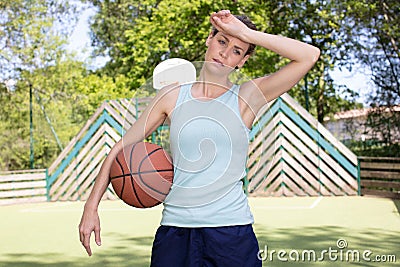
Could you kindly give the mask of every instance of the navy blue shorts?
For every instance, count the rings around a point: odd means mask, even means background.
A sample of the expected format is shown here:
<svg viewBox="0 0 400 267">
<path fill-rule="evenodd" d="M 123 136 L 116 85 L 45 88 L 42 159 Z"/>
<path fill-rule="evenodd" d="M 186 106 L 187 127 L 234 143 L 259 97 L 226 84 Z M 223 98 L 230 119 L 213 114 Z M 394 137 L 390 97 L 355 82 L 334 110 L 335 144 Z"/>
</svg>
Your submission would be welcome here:
<svg viewBox="0 0 400 267">
<path fill-rule="evenodd" d="M 258 267 L 262 266 L 262 262 L 258 259 L 259 245 L 253 230 L 252 225 L 243 225 L 239 226 L 214 227 L 192 228 L 187 228 L 168 226 L 160 226 L 157 231 L 153 244 L 151 260 L 151 267 L 226 267 Z"/>
</svg>

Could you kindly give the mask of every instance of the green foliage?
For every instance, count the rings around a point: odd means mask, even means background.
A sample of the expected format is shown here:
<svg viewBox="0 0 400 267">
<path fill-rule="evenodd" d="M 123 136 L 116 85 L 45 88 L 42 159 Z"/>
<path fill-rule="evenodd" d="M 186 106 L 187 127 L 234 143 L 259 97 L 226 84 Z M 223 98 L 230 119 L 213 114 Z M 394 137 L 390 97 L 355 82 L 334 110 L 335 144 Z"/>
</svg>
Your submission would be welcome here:
<svg viewBox="0 0 400 267">
<path fill-rule="evenodd" d="M 26 71 L 21 73 L 21 78 L 13 90 L 4 90 L 1 102 L 7 105 L 1 107 L 1 114 L 6 115 L 1 119 L 0 127 L 4 127 L 5 131 L 1 131 L 0 146 L 7 148 L 0 152 L 1 158 L 0 169 L 24 169 L 29 168 L 30 139 L 29 136 L 29 86 L 32 85 L 33 95 L 33 125 L 34 141 L 35 167 L 48 167 L 49 164 L 60 151 L 49 125 L 46 120 L 40 105 L 44 108 L 64 147 L 78 130 L 78 125 L 71 124 L 69 119 L 71 109 L 73 102 L 70 98 L 73 86 L 73 77 L 84 70 L 77 65 L 66 67 L 65 64 L 59 64 L 43 69 L 37 69 L 31 73 Z"/>
<path fill-rule="evenodd" d="M 4 85 L 0 87 L 1 104 L 0 107 L 0 159 L 0 169 L 8 169 L 9 167 L 22 168 L 28 166 L 24 163 L 29 162 L 29 155 L 24 152 L 29 150 L 29 137 L 29 125 L 29 111 L 25 109 L 18 109 L 17 107 L 30 106 L 26 101 L 26 97 L 9 92 Z"/>
<path fill-rule="evenodd" d="M 51 76 L 37 70 L 43 70 L 55 65 L 65 56 L 66 37 L 69 35 L 71 28 L 61 27 L 63 25 L 74 25 L 79 9 L 75 2 L 71 2 L 43 0 L 18 0 L 14 1 L 0 1 L 0 63 L 2 67 L 0 71 L 0 81 L 2 90 L 0 102 L 1 117 L 0 127 L 1 131 L 0 140 L 0 169 L 23 169 L 29 167 L 29 90 L 30 86 L 43 93 L 50 95 L 57 91 L 54 86 L 51 90 L 45 83 L 54 83 Z M 45 166 L 43 159 L 58 152 L 49 145 L 48 136 L 41 132 L 45 129 L 40 127 L 36 129 L 43 138 L 36 138 L 34 145 L 37 155 L 38 166 Z M 35 106 L 34 114 L 40 114 L 41 110 Z M 41 122 L 35 121 L 37 125 L 46 125 Z M 38 119 L 34 115 L 34 120 Z"/>
<path fill-rule="evenodd" d="M 350 141 L 345 143 L 347 147 L 353 151 L 357 156 L 380 157 L 400 157 L 400 144 L 396 143 L 390 144 L 388 145 L 378 140 L 368 140 L 366 141 Z"/>
<path fill-rule="evenodd" d="M 126 76 L 120 75 L 114 78 L 105 75 L 101 76 L 94 74 L 90 74 L 78 80 L 75 85 L 76 103 L 74 107 L 74 122 L 83 123 L 97 110 L 104 101 L 122 98 L 144 97 L 149 95 L 149 92 L 139 90 L 133 91 L 129 90 L 129 81 Z"/>
<path fill-rule="evenodd" d="M 107 55 L 110 59 L 105 68 L 102 69 L 102 73 L 113 77 L 119 73 L 126 72 L 128 69 L 124 69 L 123 62 L 119 59 L 126 57 L 125 51 L 120 49 L 122 44 L 126 43 L 125 31 L 135 27 L 135 19 L 139 16 L 148 14 L 148 8 L 156 6 L 159 1 L 142 1 L 130 0 L 116 1 L 94 0 L 88 0 L 98 11 L 93 17 L 91 23 L 91 34 L 92 44 L 94 48 L 94 55 Z"/>
<path fill-rule="evenodd" d="M 29 169 L 29 147 L 30 143 L 29 134 L 29 85 L 26 80 L 32 81 L 33 95 L 33 127 L 35 168 L 47 168 L 53 162 L 60 152 L 58 145 L 41 107 L 43 107 L 63 147 L 65 147 L 94 112 L 105 100 L 114 99 L 146 96 L 148 93 L 139 90 L 135 92 L 129 91 L 127 78 L 123 76 L 117 77 L 113 79 L 107 76 L 101 76 L 88 72 L 82 63 L 70 60 L 65 60 L 43 69 L 37 69 L 32 72 L 22 72 L 20 80 L 12 91 L 3 86 L 1 92 L 0 116 L 1 120 L 0 125 L 0 169 Z"/>
<path fill-rule="evenodd" d="M 23 169 L 29 167 L 29 85 L 34 91 L 33 119 L 34 133 L 35 167 L 48 167 L 60 151 L 42 109 L 44 109 L 63 146 L 67 145 L 87 120 L 105 100 L 146 96 L 155 93 L 148 89 L 154 67 L 165 58 L 180 57 L 193 61 L 202 61 L 206 50 L 205 41 L 211 29 L 208 15 L 221 9 L 229 9 L 235 14 L 247 14 L 263 32 L 280 34 L 312 44 L 321 49 L 321 57 L 313 69 L 289 94 L 306 107 L 306 89 L 309 95 L 309 111 L 320 120 L 339 111 L 360 107 L 354 100 L 357 94 L 349 88 L 336 85 L 330 76 L 330 71 L 337 66 L 351 68 L 357 62 L 370 68 L 377 91 L 370 99 L 375 104 L 377 112 L 368 122 L 376 130 L 376 134 L 385 137 L 385 149 L 399 155 L 387 130 L 400 125 L 398 116 L 382 117 L 378 110 L 386 106 L 392 107 L 400 102 L 399 75 L 399 19 L 400 3 L 394 0 L 376 1 L 369 0 L 323 1 L 300 0 L 294 1 L 267 1 L 155 0 L 133 1 L 81 0 L 90 3 L 98 10 L 91 23 L 92 43 L 95 49 L 95 55 L 106 55 L 111 58 L 104 68 L 89 72 L 81 62 L 73 61 L 65 49 L 66 40 L 77 20 L 82 6 L 75 1 L 30 0 L 0 1 L 0 123 L 0 169 Z M 238 76 L 252 78 L 271 73 L 285 65 L 288 61 L 265 49 L 258 48 Z"/>
<path fill-rule="evenodd" d="M 62 1 L 38 0 L 18 0 L 14 1 L 0 1 L 0 63 L 2 67 L 0 70 L 0 80 L 6 80 L 12 78 L 17 78 L 21 71 L 32 71 L 37 68 L 42 68 L 52 64 L 63 55 L 64 51 L 63 47 L 66 43 L 66 38 L 70 33 L 71 28 L 59 27 L 64 24 L 74 25 L 77 16 L 78 8 L 75 2 L 70 3 Z"/>
<path fill-rule="evenodd" d="M 30 146 L 29 99 L 29 87 L 33 89 L 33 143 L 35 168 L 48 168 L 60 152 L 55 133 L 61 142 L 61 146 L 65 147 L 102 102 L 109 99 L 122 98 L 144 95 L 140 90 L 134 93 L 129 91 L 129 82 L 125 76 L 117 76 L 112 78 L 105 75 L 90 73 L 81 62 L 73 61 L 65 49 L 66 39 L 71 32 L 79 14 L 79 6 L 76 1 L 67 3 L 63 1 L 37 0 L 32 1 L 20 0 L 16 1 L 0 2 L 0 48 L 0 62 L 2 66 L 0 73 L 0 148 L 0 169 L 29 169 Z M 56 130 L 54 135 L 51 129 L 51 125 Z M 11 83 L 5 81 L 14 81 L 15 85 Z"/>
<path fill-rule="evenodd" d="M 335 1 L 318 1 L 300 0 L 298 1 L 280 1 L 279 9 L 276 10 L 274 17 L 274 28 L 279 29 L 281 34 L 309 43 L 321 49 L 321 55 L 319 60 L 311 71 L 307 74 L 306 78 L 297 85 L 294 89 L 290 91 L 291 95 L 304 106 L 306 106 L 306 89 L 309 96 L 309 112 L 318 118 L 321 123 L 326 116 L 330 116 L 339 111 L 355 107 L 356 105 L 354 98 L 357 94 L 349 88 L 335 85 L 330 73 L 343 58 L 340 57 L 341 52 L 346 50 L 346 46 L 345 37 L 340 25 L 345 15 L 343 8 Z M 344 92 L 348 97 L 347 99 L 343 98 Z"/>
<path fill-rule="evenodd" d="M 264 29 L 269 23 L 270 14 L 274 7 L 274 3 L 256 3 L 252 1 L 229 1 L 208 1 L 204 0 L 190 1 L 177 0 L 179 1 L 164 0 L 166 1 L 141 1 L 139 6 L 137 1 L 123 1 L 120 5 L 128 6 L 136 11 L 127 15 L 123 12 L 118 15 L 119 23 L 125 25 L 132 24 L 114 32 L 110 31 L 116 27 L 110 19 L 106 19 L 118 3 L 103 1 L 93 1 L 94 5 L 100 9 L 94 21 L 103 23 L 92 23 L 92 30 L 96 33 L 94 40 L 103 44 L 110 43 L 115 34 L 122 41 L 114 42 L 107 47 L 108 55 L 112 58 L 104 69 L 105 73 L 122 74 L 127 75 L 131 81 L 131 89 L 136 89 L 152 76 L 152 71 L 159 62 L 167 58 L 176 57 L 181 57 L 191 61 L 202 61 L 206 49 L 205 41 L 212 28 L 208 18 L 212 12 L 222 9 L 229 9 L 234 13 L 246 13 L 259 25 Z M 270 54 L 263 52 L 259 56 Z M 267 67 L 270 73 L 273 68 Z M 255 67 L 253 71 L 260 72 Z M 251 69 L 247 74 L 252 74 Z"/>
<path fill-rule="evenodd" d="M 340 22 L 345 16 L 340 6 L 332 1 L 275 1 L 262 2 L 248 1 L 213 1 L 199 0 L 190 2 L 181 0 L 174 1 L 166 0 L 157 2 L 151 1 L 141 1 L 140 9 L 136 1 L 126 1 L 119 3 L 104 1 L 94 1 L 95 5 L 100 8 L 97 17 L 97 23 L 103 17 L 106 21 L 101 24 L 92 24 L 93 31 L 97 33 L 95 40 L 104 40 L 104 44 L 110 41 L 109 37 L 115 35 L 109 30 L 115 28 L 110 20 L 105 18 L 118 5 L 127 5 L 135 9 L 134 16 L 120 13 L 117 18 L 121 20 L 120 24 L 127 25 L 131 22 L 131 27 L 126 26 L 119 30 L 117 36 L 123 41 L 114 43 L 108 47 L 112 58 L 109 64 L 105 67 L 104 71 L 109 74 L 109 68 L 113 68 L 114 74 L 119 73 L 128 76 L 131 81 L 130 85 L 133 90 L 141 85 L 144 81 L 150 77 L 155 66 L 164 59 L 174 57 L 181 57 L 191 61 L 202 61 L 206 49 L 205 41 L 210 31 L 209 15 L 213 12 L 222 9 L 230 9 L 233 14 L 246 14 L 252 19 L 261 31 L 274 34 L 281 34 L 313 44 L 322 50 L 321 58 L 313 70 L 309 73 L 307 82 L 310 98 L 310 112 L 318 117 L 321 122 L 324 117 L 344 109 L 355 108 L 354 98 L 357 94 L 350 89 L 336 86 L 328 72 L 333 69 L 339 58 L 340 52 L 346 50 L 343 39 L 343 34 L 340 27 Z M 255 54 L 249 60 L 242 71 L 248 77 L 253 78 L 271 73 L 286 64 L 288 60 L 283 60 L 277 55 L 267 50 L 258 48 Z M 306 85 L 303 80 L 290 92 L 300 103 L 305 104 L 305 96 Z M 353 98 L 343 99 L 338 95 L 346 91 Z M 114 58 L 113 53 L 120 56 Z"/>
<path fill-rule="evenodd" d="M 381 140 L 384 145 L 389 146 L 394 143 L 398 142 L 398 136 L 393 136 L 393 133 L 400 133 L 400 112 L 388 107 L 382 106 L 384 107 L 378 107 L 372 108 L 368 115 L 365 125 L 371 129 L 371 133 L 368 134 L 373 137 L 373 139 Z"/>
</svg>

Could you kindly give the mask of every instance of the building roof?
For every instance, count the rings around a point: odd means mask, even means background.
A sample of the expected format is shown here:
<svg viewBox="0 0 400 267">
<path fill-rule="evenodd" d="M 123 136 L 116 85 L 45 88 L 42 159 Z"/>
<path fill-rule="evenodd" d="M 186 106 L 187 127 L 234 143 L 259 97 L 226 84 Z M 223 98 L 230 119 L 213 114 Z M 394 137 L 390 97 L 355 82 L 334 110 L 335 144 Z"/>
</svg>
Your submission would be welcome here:
<svg viewBox="0 0 400 267">
<path fill-rule="evenodd" d="M 334 115 L 333 118 L 335 120 L 345 119 L 361 117 L 367 116 L 368 114 L 373 108 L 364 108 L 362 109 L 357 109 L 339 112 Z M 400 105 L 396 106 L 393 107 L 393 108 L 395 112 L 400 112 Z M 328 117 L 326 117 L 325 116 L 324 121 L 328 121 L 332 119 Z M 389 112 L 389 108 L 387 108 L 386 107 L 385 112 Z"/>
</svg>

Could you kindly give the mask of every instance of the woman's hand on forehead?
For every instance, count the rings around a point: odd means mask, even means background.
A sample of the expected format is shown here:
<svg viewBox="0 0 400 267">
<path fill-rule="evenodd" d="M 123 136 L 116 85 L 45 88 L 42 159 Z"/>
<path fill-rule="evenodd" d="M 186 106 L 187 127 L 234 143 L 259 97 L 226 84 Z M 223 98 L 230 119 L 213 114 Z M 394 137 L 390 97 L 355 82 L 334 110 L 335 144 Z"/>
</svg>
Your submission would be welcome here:
<svg viewBox="0 0 400 267">
<path fill-rule="evenodd" d="M 231 14 L 229 10 L 222 10 L 218 12 L 214 12 L 210 17 L 210 21 L 215 28 L 219 31 L 230 35 L 236 37 L 240 38 L 240 37 L 244 31 L 249 30 L 249 28 L 243 23 L 233 15 Z"/>
</svg>

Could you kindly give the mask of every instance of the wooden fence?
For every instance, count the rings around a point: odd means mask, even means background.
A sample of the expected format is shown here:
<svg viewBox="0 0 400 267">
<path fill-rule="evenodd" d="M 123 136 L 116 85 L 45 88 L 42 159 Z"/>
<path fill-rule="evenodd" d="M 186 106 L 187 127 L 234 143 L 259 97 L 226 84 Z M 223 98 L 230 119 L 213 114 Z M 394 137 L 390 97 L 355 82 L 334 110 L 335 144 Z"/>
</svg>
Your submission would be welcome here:
<svg viewBox="0 0 400 267">
<path fill-rule="evenodd" d="M 361 192 L 362 195 L 368 195 L 393 198 L 400 199 L 400 158 L 393 158 L 383 157 L 379 158 L 375 157 L 359 157 L 360 163 Z"/>
<path fill-rule="evenodd" d="M 26 170 L 18 171 L 0 172 L 0 205 L 14 204 L 15 203 L 42 202 L 47 201 L 46 174 L 46 169 L 38 169 L 36 170 Z"/>
</svg>

